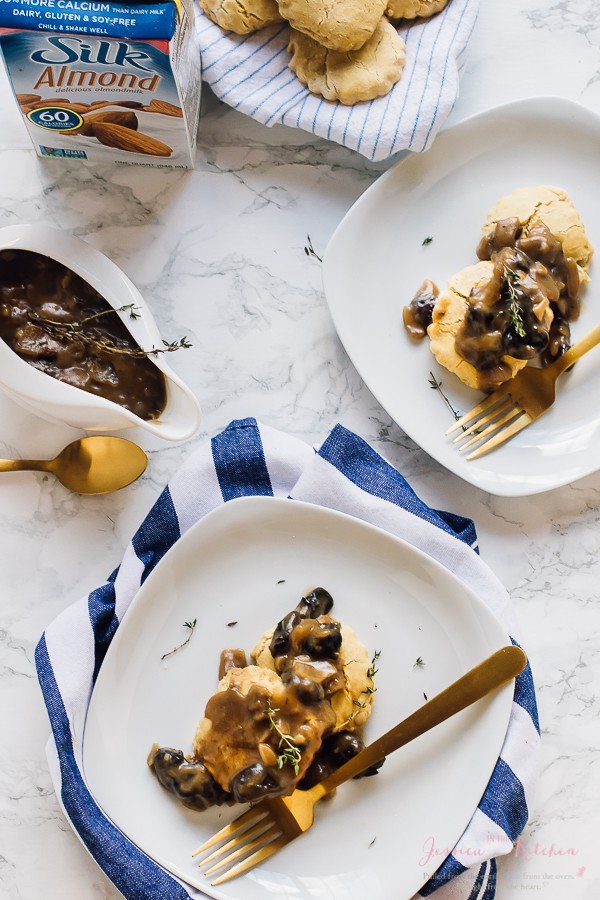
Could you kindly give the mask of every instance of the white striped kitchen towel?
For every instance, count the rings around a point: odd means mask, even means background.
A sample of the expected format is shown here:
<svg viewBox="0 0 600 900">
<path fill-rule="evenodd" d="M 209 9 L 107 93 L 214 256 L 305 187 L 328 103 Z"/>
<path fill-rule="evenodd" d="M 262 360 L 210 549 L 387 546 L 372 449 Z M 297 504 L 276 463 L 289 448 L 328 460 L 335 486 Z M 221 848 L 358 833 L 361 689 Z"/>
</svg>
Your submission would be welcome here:
<svg viewBox="0 0 600 900">
<path fill-rule="evenodd" d="M 385 159 L 402 150 L 422 151 L 427 149 L 452 109 L 458 95 L 459 75 L 465 60 L 468 43 L 477 15 L 479 0 L 451 0 L 442 12 L 428 19 L 404 20 L 397 27 L 406 44 L 406 65 L 401 79 L 386 96 L 348 107 L 311 94 L 288 68 L 289 55 L 287 49 L 289 30 L 287 23 L 277 24 L 244 36 L 225 31 L 215 24 L 200 10 L 197 21 L 202 63 L 202 76 L 219 98 L 234 108 L 269 126 L 279 123 L 299 128 L 357 151 L 372 161 Z"/>
<path fill-rule="evenodd" d="M 515 625 L 507 592 L 478 555 L 475 528 L 469 519 L 431 509 L 419 499 L 402 476 L 357 435 L 337 425 L 317 452 L 301 441 L 249 419 L 235 421 L 190 457 L 164 490 L 128 546 L 120 566 L 105 583 L 62 613 L 47 629 L 36 649 L 37 670 L 52 729 L 48 755 L 54 785 L 69 821 L 87 849 L 127 900 L 185 900 L 205 896 L 165 871 L 132 844 L 101 811 L 88 790 L 82 772 L 82 744 L 86 713 L 94 683 L 109 645 L 139 587 L 169 549 L 190 526 L 220 504 L 245 495 L 288 497 L 336 509 L 377 525 L 415 545 L 449 568 L 484 599 L 515 641 Z M 539 732 L 532 674 L 528 665 L 516 681 L 512 711 L 502 751 L 481 801 L 460 841 L 419 895 L 426 898 L 434 892 L 442 900 L 492 900 L 495 893 L 496 857 L 509 852 L 527 822 L 537 771 Z"/>
</svg>

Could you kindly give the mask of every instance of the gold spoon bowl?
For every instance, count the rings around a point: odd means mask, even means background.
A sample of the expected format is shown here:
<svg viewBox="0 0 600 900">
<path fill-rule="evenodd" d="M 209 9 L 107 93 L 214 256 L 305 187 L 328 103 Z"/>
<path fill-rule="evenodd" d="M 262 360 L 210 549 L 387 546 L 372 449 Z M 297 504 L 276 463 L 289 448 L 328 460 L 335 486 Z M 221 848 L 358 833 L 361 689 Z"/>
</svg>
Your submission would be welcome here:
<svg viewBox="0 0 600 900">
<path fill-rule="evenodd" d="M 96 435 L 83 438 L 70 443 L 54 459 L 44 460 L 19 459 L 15 460 L 0 459 L 0 472 L 29 471 L 51 472 L 65 487 L 74 492 L 82 494 L 101 494 L 116 491 L 130 484 L 143 474 L 147 465 L 147 456 L 141 448 L 129 440 L 117 437 Z"/>
</svg>

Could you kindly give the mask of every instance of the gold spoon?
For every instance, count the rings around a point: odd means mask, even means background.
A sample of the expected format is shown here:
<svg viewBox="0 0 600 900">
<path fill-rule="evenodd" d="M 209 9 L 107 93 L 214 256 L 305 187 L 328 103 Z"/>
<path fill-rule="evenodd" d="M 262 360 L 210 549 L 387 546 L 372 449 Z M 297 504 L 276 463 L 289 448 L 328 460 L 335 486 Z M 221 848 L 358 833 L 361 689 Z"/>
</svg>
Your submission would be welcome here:
<svg viewBox="0 0 600 900">
<path fill-rule="evenodd" d="M 52 472 L 65 487 L 74 492 L 82 494 L 98 494 L 112 492 L 131 484 L 145 471 L 147 464 L 147 457 L 144 451 L 131 441 L 117 437 L 97 435 L 83 438 L 68 444 L 56 458 L 48 460 L 38 460 L 22 459 L 12 460 L 0 459 L 0 472 L 29 470 Z"/>
</svg>

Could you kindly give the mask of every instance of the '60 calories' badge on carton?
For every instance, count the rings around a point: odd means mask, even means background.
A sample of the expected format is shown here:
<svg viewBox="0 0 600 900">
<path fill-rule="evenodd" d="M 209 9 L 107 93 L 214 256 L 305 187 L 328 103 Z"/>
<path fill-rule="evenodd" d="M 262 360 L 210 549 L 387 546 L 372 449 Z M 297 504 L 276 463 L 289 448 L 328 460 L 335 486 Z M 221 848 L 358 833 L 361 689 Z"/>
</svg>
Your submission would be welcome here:
<svg viewBox="0 0 600 900">
<path fill-rule="evenodd" d="M 84 120 L 82 115 L 77 111 L 50 105 L 49 106 L 37 108 L 32 110 L 27 113 L 27 118 L 33 123 L 39 127 L 54 131 L 65 132 L 73 131 L 79 129 L 83 124 Z"/>
</svg>

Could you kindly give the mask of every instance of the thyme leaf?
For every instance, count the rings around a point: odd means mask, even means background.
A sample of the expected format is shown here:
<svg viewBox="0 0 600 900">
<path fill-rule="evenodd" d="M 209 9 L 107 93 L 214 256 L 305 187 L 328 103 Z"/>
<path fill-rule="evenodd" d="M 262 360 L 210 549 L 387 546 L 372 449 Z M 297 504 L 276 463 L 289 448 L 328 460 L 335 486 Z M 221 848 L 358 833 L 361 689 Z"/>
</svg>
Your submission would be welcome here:
<svg viewBox="0 0 600 900">
<path fill-rule="evenodd" d="M 197 618 L 192 621 L 184 623 L 183 627 L 189 629 L 189 633 L 185 640 L 181 643 L 166 653 L 161 656 L 161 661 L 177 652 L 187 645 L 190 641 L 197 623 Z"/>
<path fill-rule="evenodd" d="M 358 713 L 359 709 L 363 709 L 367 708 L 367 704 L 366 699 L 371 695 L 375 693 L 377 689 L 374 684 L 373 680 L 379 669 L 375 665 L 381 654 L 381 651 L 375 651 L 371 661 L 370 667 L 367 670 L 367 677 L 371 683 L 362 691 L 358 698 L 353 700 L 353 705 L 358 708 L 353 710 L 343 724 L 344 726 L 351 722 Z M 360 697 L 365 695 L 365 701 L 361 701 Z"/>
<path fill-rule="evenodd" d="M 277 758 L 277 766 L 281 769 L 286 763 L 292 766 L 296 775 L 298 775 L 301 761 L 301 751 L 295 742 L 293 736 L 282 731 L 277 724 L 274 716 L 280 709 L 271 707 L 269 702 L 267 709 L 267 713 L 272 730 L 274 730 L 279 739 L 278 747 L 280 752 Z"/>
<path fill-rule="evenodd" d="M 442 382 L 436 380 L 434 375 L 430 370 L 428 382 L 431 388 L 438 391 L 438 392 L 456 420 L 457 420 L 461 417 L 459 412 L 454 408 L 442 389 Z"/>
<path fill-rule="evenodd" d="M 428 245 L 433 241 L 433 237 L 431 236 L 426 236 L 422 242 L 422 246 L 424 246 Z"/>
<path fill-rule="evenodd" d="M 322 258 L 316 252 L 313 247 L 311 239 L 309 235 L 307 235 L 307 246 L 304 247 L 304 251 L 307 256 L 312 256 L 322 263 Z"/>
<path fill-rule="evenodd" d="M 381 654 L 381 651 L 375 651 L 371 661 L 371 665 L 367 671 L 367 677 L 372 680 L 379 670 L 375 665 Z"/>
<path fill-rule="evenodd" d="M 421 668 L 425 667 L 425 663 L 422 657 L 420 655 L 416 660 L 413 666 L 413 668 L 418 667 L 416 668 Z"/>
<path fill-rule="evenodd" d="M 431 388 L 437 390 L 450 410 L 455 420 L 458 421 L 461 417 L 461 413 L 454 408 L 445 394 L 442 389 L 442 382 L 436 380 L 432 372 L 430 370 L 428 382 L 429 382 Z M 481 433 L 481 429 L 477 428 L 472 431 L 473 435 Z M 463 424 L 461 427 L 463 432 L 467 430 L 468 425 Z"/>
<path fill-rule="evenodd" d="M 519 302 L 519 295 L 515 283 L 518 277 L 517 273 L 506 264 L 504 267 L 504 276 L 502 282 L 502 286 L 508 295 L 508 307 L 510 319 L 516 333 L 520 337 L 525 337 L 526 333 L 524 326 L 521 309 Z"/>
</svg>

